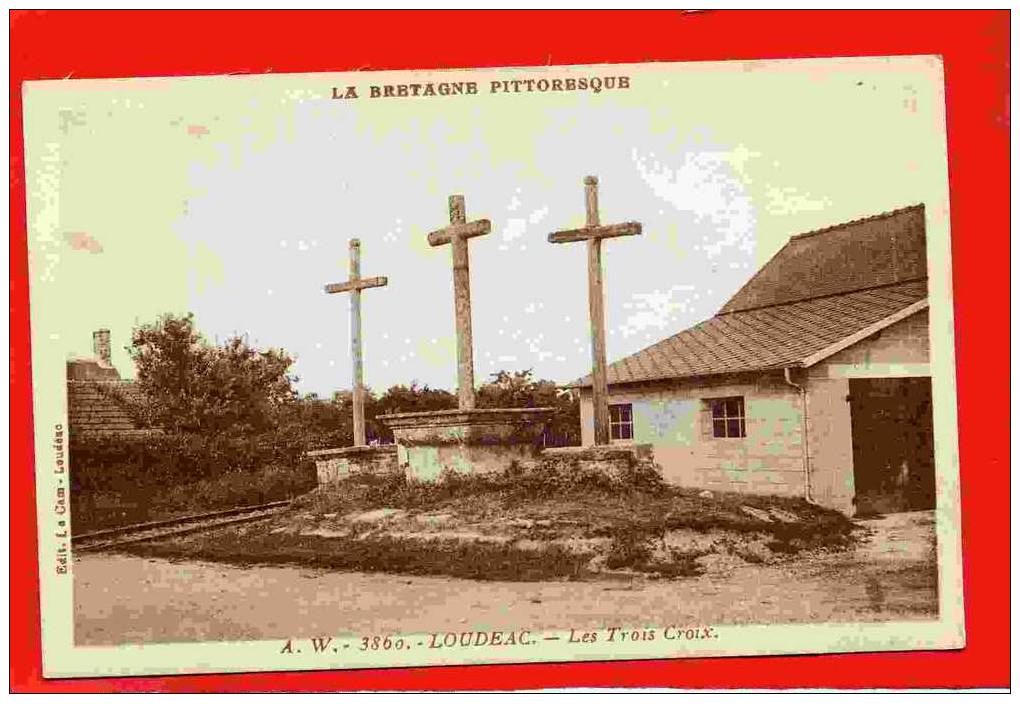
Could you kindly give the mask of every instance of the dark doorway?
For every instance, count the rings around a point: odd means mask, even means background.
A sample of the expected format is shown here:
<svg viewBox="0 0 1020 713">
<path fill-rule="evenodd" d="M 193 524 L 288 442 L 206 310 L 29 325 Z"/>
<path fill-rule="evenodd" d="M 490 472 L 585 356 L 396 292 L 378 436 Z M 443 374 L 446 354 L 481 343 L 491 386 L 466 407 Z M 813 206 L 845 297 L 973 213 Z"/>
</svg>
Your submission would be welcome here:
<svg viewBox="0 0 1020 713">
<path fill-rule="evenodd" d="M 850 379 L 849 384 L 857 513 L 861 515 L 931 509 L 935 503 L 934 452 L 930 377 L 910 378 Z"/>
</svg>

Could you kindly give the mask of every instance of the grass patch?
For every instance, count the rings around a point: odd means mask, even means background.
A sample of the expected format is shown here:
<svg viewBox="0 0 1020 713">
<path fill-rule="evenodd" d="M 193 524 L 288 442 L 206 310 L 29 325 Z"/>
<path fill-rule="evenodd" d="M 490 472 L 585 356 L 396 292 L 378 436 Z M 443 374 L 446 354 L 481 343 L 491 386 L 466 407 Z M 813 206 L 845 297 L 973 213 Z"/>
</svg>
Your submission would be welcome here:
<svg viewBox="0 0 1020 713">
<path fill-rule="evenodd" d="M 606 566 L 611 569 L 628 569 L 639 570 L 646 566 L 651 556 L 651 549 L 647 541 L 643 538 L 632 536 L 620 536 L 612 540 L 606 559 Z"/>
<path fill-rule="evenodd" d="M 328 547 L 316 538 L 284 533 L 275 534 L 221 531 L 174 540 L 163 540 L 126 546 L 121 550 L 140 555 L 215 561 L 238 565 L 295 565 L 304 567 L 393 573 L 424 576 L 446 576 L 477 580 L 517 581 L 572 580 L 590 579 L 593 575 L 586 568 L 589 558 L 571 552 L 563 547 L 553 546 L 540 551 L 515 548 L 512 544 L 456 540 L 434 541 L 397 540 L 386 536 L 360 539 L 355 537 L 328 540 Z"/>
<path fill-rule="evenodd" d="M 403 477 L 351 478 L 334 487 L 299 496 L 290 512 L 260 523 L 129 546 L 126 550 L 141 555 L 216 561 L 242 565 L 266 564 L 418 575 L 440 575 L 478 580 L 531 581 L 566 579 L 573 580 L 625 575 L 673 578 L 695 576 L 705 571 L 700 559 L 707 554 L 721 554 L 747 562 L 763 564 L 807 550 L 847 546 L 854 525 L 841 514 L 791 498 L 718 493 L 702 498 L 696 490 L 666 486 L 652 469 L 629 483 L 611 482 L 587 475 L 573 478 L 560 472 L 512 469 L 498 476 L 465 478 L 451 473 L 437 484 L 408 483 Z"/>
<path fill-rule="evenodd" d="M 763 533 L 775 538 L 777 551 L 797 551 L 813 547 L 842 546 L 855 525 L 840 513 L 793 498 L 715 492 L 711 498 L 700 497 L 698 490 L 667 485 L 652 477 L 632 485 L 589 480 L 555 481 L 540 469 L 525 472 L 515 471 L 488 477 L 449 476 L 437 485 L 410 483 L 400 476 L 381 478 L 352 478 L 333 489 L 311 493 L 298 500 L 309 513 L 347 513 L 386 508 L 418 512 L 450 510 L 462 521 L 492 521 L 514 517 L 553 522 L 560 526 L 543 534 L 547 538 L 572 529 L 579 536 L 626 538 L 660 538 L 670 530 L 689 530 L 702 533 L 719 530 L 736 533 Z M 765 521 L 752 515 L 745 507 L 762 512 L 776 511 L 793 517 L 792 523 L 776 517 Z"/>
<path fill-rule="evenodd" d="M 679 551 L 667 546 L 664 541 L 656 541 L 644 535 L 637 529 L 618 533 L 611 541 L 605 562 L 606 567 L 611 570 L 628 570 L 668 578 L 677 578 L 699 575 L 703 570 L 696 560 L 706 551 Z"/>
</svg>

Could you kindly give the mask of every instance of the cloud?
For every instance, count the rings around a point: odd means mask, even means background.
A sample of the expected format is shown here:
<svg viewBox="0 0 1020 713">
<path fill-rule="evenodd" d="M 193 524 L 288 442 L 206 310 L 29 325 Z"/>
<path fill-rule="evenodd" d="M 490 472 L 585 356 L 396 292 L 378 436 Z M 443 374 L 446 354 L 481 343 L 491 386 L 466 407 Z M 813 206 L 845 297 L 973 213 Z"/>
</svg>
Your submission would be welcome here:
<svg viewBox="0 0 1020 713">
<path fill-rule="evenodd" d="M 690 147 L 677 162 L 660 160 L 655 152 L 632 150 L 632 159 L 639 174 L 656 196 L 678 210 L 690 213 L 700 222 L 707 221 L 713 228 L 714 239 L 704 245 L 709 258 L 716 257 L 732 246 L 748 254 L 753 250 L 754 223 L 750 197 L 733 171 L 735 161 L 741 169 L 750 155 L 742 145 L 732 152 L 711 147 Z"/>
<path fill-rule="evenodd" d="M 628 337 L 651 331 L 660 333 L 672 324 L 674 316 L 687 313 L 690 308 L 690 299 L 683 297 L 693 292 L 694 287 L 690 285 L 677 285 L 667 289 L 635 294 L 624 305 L 627 315 L 621 329 L 623 336 Z"/>
<path fill-rule="evenodd" d="M 824 197 L 816 199 L 805 193 L 800 193 L 796 188 L 788 187 L 769 186 L 766 191 L 767 202 L 765 208 L 770 215 L 792 215 L 808 211 L 820 211 L 830 206 L 831 202 L 828 198 Z"/>
</svg>

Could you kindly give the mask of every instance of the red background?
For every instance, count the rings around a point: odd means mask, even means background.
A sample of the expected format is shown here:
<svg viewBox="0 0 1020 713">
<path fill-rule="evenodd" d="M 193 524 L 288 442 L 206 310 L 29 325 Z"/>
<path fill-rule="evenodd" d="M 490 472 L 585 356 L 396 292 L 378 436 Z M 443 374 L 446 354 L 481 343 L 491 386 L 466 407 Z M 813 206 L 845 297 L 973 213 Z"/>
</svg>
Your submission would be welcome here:
<svg viewBox="0 0 1020 713">
<path fill-rule="evenodd" d="M 787 687 L 963 687 L 1009 686 L 1009 405 L 1009 320 L 1009 11 L 949 11 L 461 12 L 373 12 L 13 11 L 10 16 L 11 190 L 10 290 L 11 342 L 11 572 L 11 689 L 21 691 L 214 691 L 378 689 L 495 689 L 570 686 Z M 30 79 L 460 67 L 904 54 L 941 54 L 945 63 L 953 251 L 967 645 L 963 651 L 437 668 L 71 680 L 42 680 L 32 444 L 30 352 L 21 82 Z"/>
</svg>

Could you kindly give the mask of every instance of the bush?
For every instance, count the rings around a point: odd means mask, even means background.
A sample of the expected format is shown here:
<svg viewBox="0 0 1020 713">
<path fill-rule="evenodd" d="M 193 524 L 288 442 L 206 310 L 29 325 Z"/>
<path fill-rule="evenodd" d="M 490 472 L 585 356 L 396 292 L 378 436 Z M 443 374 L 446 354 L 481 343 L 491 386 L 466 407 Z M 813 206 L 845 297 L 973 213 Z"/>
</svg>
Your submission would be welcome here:
<svg viewBox="0 0 1020 713">
<path fill-rule="evenodd" d="M 188 433 L 170 434 L 151 432 L 143 435 L 73 438 L 70 444 L 70 464 L 72 489 L 78 491 L 98 491 L 119 490 L 135 486 L 151 487 L 193 483 L 204 479 L 213 478 L 235 471 L 253 473 L 267 466 L 294 468 L 301 462 L 304 445 L 273 432 L 246 438 L 211 437 Z"/>
<path fill-rule="evenodd" d="M 522 408 L 551 407 L 555 409 L 543 435 L 544 444 L 548 447 L 559 447 L 580 445 L 580 400 L 576 393 L 562 388 L 547 380 L 535 380 L 532 368 L 511 373 L 504 370 L 491 374 L 490 381 L 477 389 L 477 408 Z"/>
<path fill-rule="evenodd" d="M 72 529 L 74 534 L 137 523 L 291 499 L 313 489 L 317 483 L 313 464 L 301 463 L 295 467 L 269 466 L 250 472 L 234 471 L 192 482 L 181 482 L 155 487 L 121 479 L 105 490 L 76 490 L 72 492 Z"/>
<path fill-rule="evenodd" d="M 248 472 L 234 471 L 219 477 L 205 479 L 192 483 L 175 485 L 163 492 L 162 497 L 167 503 L 184 510 L 202 512 L 261 504 L 289 499 L 314 489 L 317 484 L 314 468 L 309 462 L 290 468 L 277 465 L 266 466 L 252 473 Z"/>
</svg>

